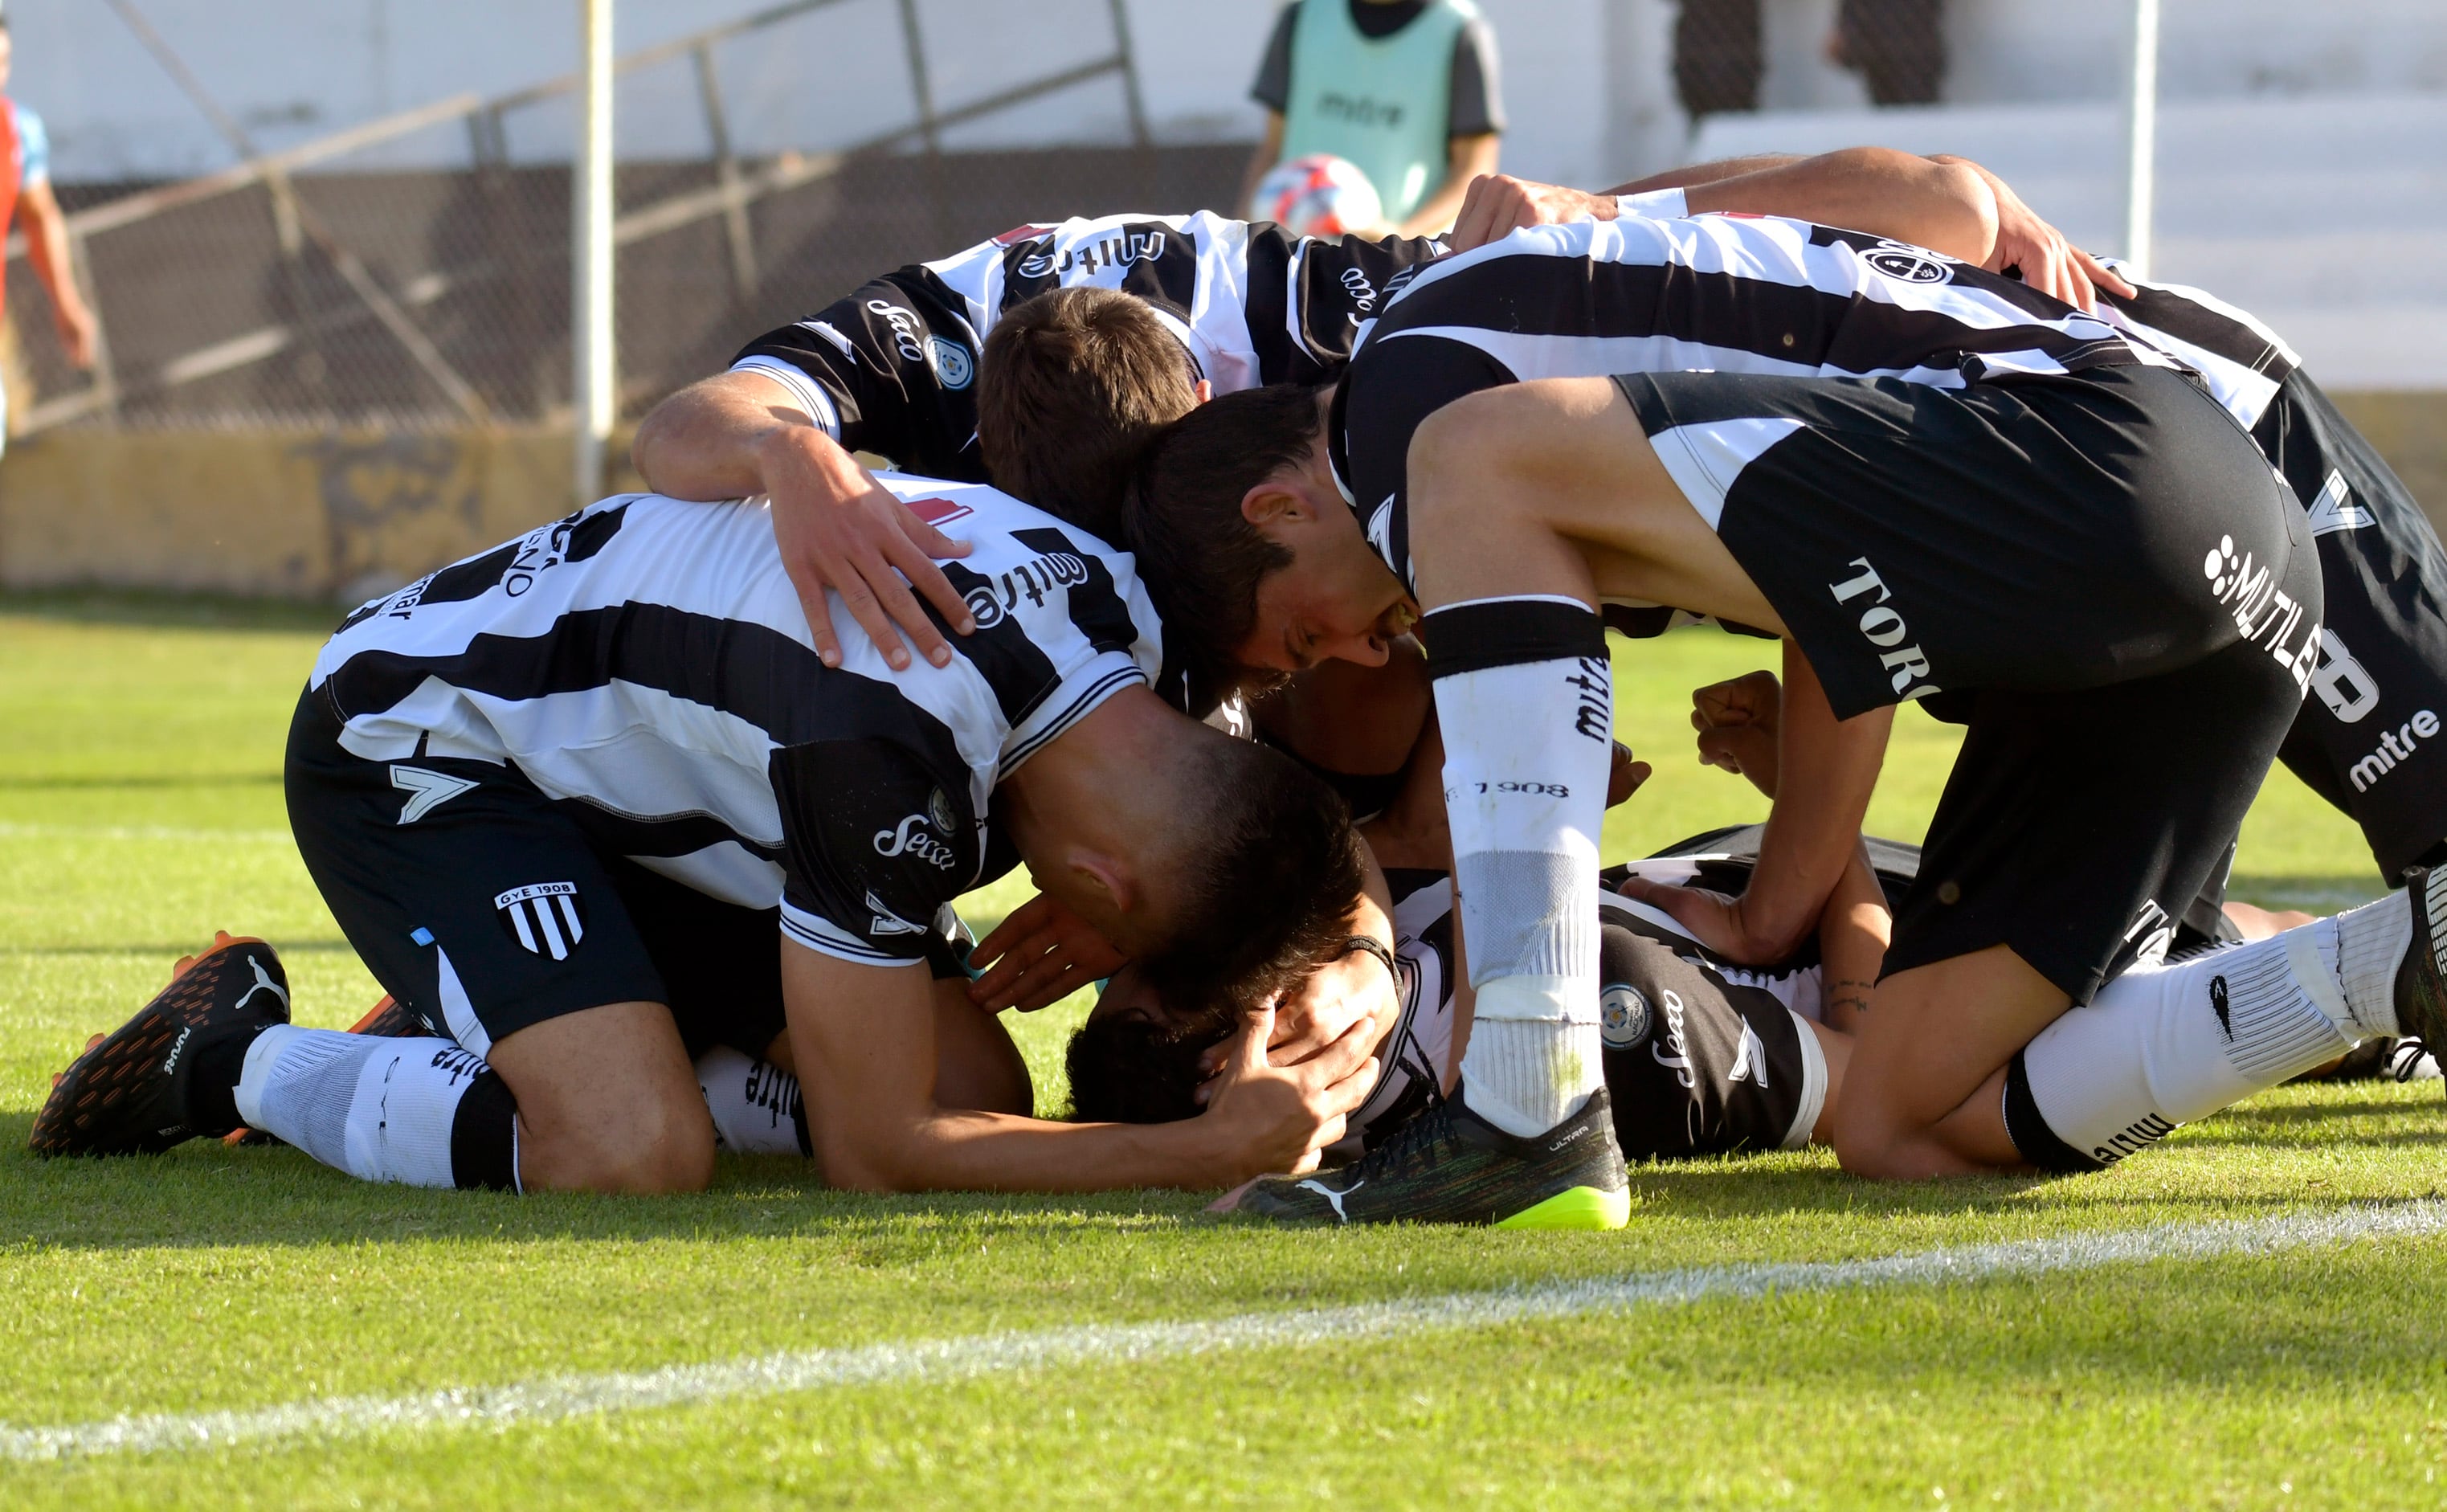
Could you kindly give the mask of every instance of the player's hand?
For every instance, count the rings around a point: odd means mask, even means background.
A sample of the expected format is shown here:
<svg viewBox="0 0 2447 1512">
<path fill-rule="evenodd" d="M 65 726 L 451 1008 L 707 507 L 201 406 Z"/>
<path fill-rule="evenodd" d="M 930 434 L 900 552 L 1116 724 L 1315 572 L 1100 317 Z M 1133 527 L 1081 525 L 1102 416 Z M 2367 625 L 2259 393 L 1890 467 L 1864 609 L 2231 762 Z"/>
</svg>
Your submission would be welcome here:
<svg viewBox="0 0 2447 1512">
<path fill-rule="evenodd" d="M 1617 217 L 1615 198 L 1497 174 L 1478 176 L 1470 185 L 1451 234 L 1445 239 L 1451 252 L 1462 252 L 1489 243 L 1524 227 L 1595 219 L 1607 221 Z"/>
<path fill-rule="evenodd" d="M 1026 1013 L 1056 1003 L 1072 992 L 1120 970 L 1128 960 L 1093 928 L 1042 892 L 1010 915 L 972 949 L 971 963 L 986 970 L 966 987 L 971 1002 L 994 1013 L 1013 1007 Z"/>
<path fill-rule="evenodd" d="M 1367 1031 L 1362 1043 L 1374 1046 L 1399 1012 L 1398 992 L 1392 974 L 1381 961 L 1362 950 L 1325 963 L 1276 1005 L 1273 1032 L 1266 1048 L 1269 1063 L 1279 1067 L 1298 1065 L 1318 1056 L 1357 1028 Z M 1217 1084 L 1212 1080 L 1238 1046 L 1228 1040 L 1205 1051 L 1199 1068 L 1205 1080 L 1195 1094 L 1202 1105 L 1210 1102 Z"/>
<path fill-rule="evenodd" d="M 66 358 L 73 367 L 81 370 L 90 369 L 94 366 L 96 354 L 96 321 L 89 309 L 80 301 L 71 305 L 54 303 L 52 311 L 55 331 Z"/>
<path fill-rule="evenodd" d="M 2080 310 L 2095 312 L 2098 287 L 2124 298 L 2136 293 L 2131 284 L 2088 254 L 2071 246 L 2059 231 L 2030 209 L 2012 189 L 1992 175 L 1985 175 L 1998 205 L 1997 239 L 1984 270 L 2019 276 L 2024 283 Z"/>
<path fill-rule="evenodd" d="M 1628 801 L 1654 772 L 1650 764 L 1637 760 L 1631 748 L 1619 740 L 1612 743 L 1606 806 L 1610 808 Z"/>
<path fill-rule="evenodd" d="M 1788 941 L 1754 925 L 1746 914 L 1746 898 L 1701 888 L 1660 883 L 1636 876 L 1624 878 L 1616 890 L 1622 896 L 1657 907 L 1684 927 L 1701 945 L 1736 963 L 1750 965 L 1773 965 L 1791 953 Z"/>
<path fill-rule="evenodd" d="M 1221 1138 L 1219 1177 L 1225 1185 L 1266 1173 L 1300 1174 L 1316 1168 L 1322 1149 L 1344 1137 L 1347 1116 L 1360 1106 L 1374 1087 L 1377 1071 L 1370 1023 L 1358 1023 L 1314 1055 L 1294 1065 L 1276 1065 L 1267 1050 L 1278 1026 L 1271 1005 L 1251 1015 L 1228 1046 L 1228 1054 L 1213 1087 L 1205 1115 Z"/>
<path fill-rule="evenodd" d="M 782 426 L 760 443 L 758 458 L 784 566 L 803 603 L 815 646 L 827 667 L 841 665 L 841 651 L 825 595 L 827 587 L 839 594 L 850 614 L 896 671 L 911 664 L 897 624 L 935 666 L 948 665 L 952 650 L 922 610 L 919 595 L 933 605 L 955 631 L 965 635 L 975 629 L 973 614 L 932 558 L 963 557 L 970 544 L 948 538 L 920 519 L 821 431 L 806 426 Z"/>
<path fill-rule="evenodd" d="M 1700 762 L 1750 779 L 1765 795 L 1774 798 L 1777 784 L 1781 687 L 1774 673 L 1762 670 L 1694 690 L 1691 721 L 1698 735 L 1698 752 Z"/>
</svg>

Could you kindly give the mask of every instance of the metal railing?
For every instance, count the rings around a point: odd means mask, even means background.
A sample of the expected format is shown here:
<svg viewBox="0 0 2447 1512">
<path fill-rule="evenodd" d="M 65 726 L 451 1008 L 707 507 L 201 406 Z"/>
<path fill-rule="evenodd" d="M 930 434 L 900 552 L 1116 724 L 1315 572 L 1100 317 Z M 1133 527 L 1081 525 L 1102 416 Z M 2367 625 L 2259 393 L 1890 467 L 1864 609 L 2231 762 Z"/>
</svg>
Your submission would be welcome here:
<svg viewBox="0 0 2447 1512">
<path fill-rule="evenodd" d="M 464 131 L 476 205 L 496 213 L 507 180 L 527 177 L 517 210 L 529 221 L 560 219 L 551 252 L 566 256 L 567 198 L 546 198 L 563 170 L 513 165 L 508 144 L 512 117 L 577 95 L 581 77 L 574 71 L 492 97 L 456 94 L 277 151 L 262 152 L 125 0 L 111 1 L 242 160 L 232 167 L 80 207 L 65 217 L 73 266 L 101 320 L 91 382 L 21 408 L 12 428 L 20 435 L 78 422 L 121 423 L 141 407 L 152 422 L 226 424 L 246 419 L 246 403 L 184 407 L 171 401 L 180 392 L 292 356 L 307 401 L 272 404 L 291 420 L 313 413 L 312 390 L 332 382 L 335 361 L 351 365 L 351 387 L 386 397 L 325 418 L 466 422 L 565 416 L 566 395 L 538 402 L 525 390 L 556 387 L 470 375 L 462 347 L 481 347 L 486 317 L 475 291 L 536 272 L 543 236 L 485 236 L 489 253 L 416 268 L 376 232 L 349 232 L 344 205 L 316 205 L 317 174 L 333 177 L 350 158 L 456 124 Z M 936 101 L 916 0 L 897 0 L 916 119 L 835 147 L 749 159 L 735 151 L 715 50 L 844 1 L 790 0 L 616 58 L 616 78 L 683 63 L 690 68 L 711 152 L 708 180 L 655 194 L 616 215 L 613 241 L 625 250 L 708 221 L 717 222 L 732 302 L 747 303 L 763 272 L 749 212 L 762 201 L 837 177 L 860 159 L 918 148 L 933 176 L 946 130 L 1110 75 L 1119 79 L 1131 143 L 1144 150 L 1149 140 L 1123 0 L 1109 0 L 1110 51 L 945 108 Z M 133 327 L 114 331 L 114 309 L 163 303 L 156 280 L 181 275 L 180 254 L 205 237 L 183 237 L 165 223 L 212 213 L 218 236 L 268 210 L 275 274 L 234 302 L 284 306 L 279 318 L 257 318 L 203 338 L 150 339 L 131 352 Z M 141 277 L 116 288 L 108 245 L 151 234 L 161 243 Z M 26 250 L 22 232 L 8 239 L 7 257 L 22 268 Z M 510 328 L 540 329 L 525 298 Z M 47 362 L 44 387 L 60 387 L 66 366 Z M 170 325 L 214 324 L 183 309 Z M 391 369 L 388 383 L 360 371 L 368 363 Z M 191 263 L 182 274 L 199 279 L 215 271 Z"/>
</svg>

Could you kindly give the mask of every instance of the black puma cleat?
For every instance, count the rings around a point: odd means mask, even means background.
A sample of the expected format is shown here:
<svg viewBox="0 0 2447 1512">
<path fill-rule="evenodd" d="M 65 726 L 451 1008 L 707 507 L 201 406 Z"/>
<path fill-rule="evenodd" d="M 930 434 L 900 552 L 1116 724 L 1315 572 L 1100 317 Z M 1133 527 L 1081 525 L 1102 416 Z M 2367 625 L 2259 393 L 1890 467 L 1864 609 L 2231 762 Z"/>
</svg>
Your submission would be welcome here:
<svg viewBox="0 0 2447 1512">
<path fill-rule="evenodd" d="M 2412 939 L 2394 981 L 2393 997 L 2400 1034 L 2429 1047 L 2447 1047 L 2447 868 L 2416 868 L 2407 873 L 2407 895 L 2412 913 Z"/>
<path fill-rule="evenodd" d="M 1283 1221 L 1455 1223 L 1523 1229 L 1607 1230 L 1626 1226 L 1630 1205 L 1626 1168 L 1614 1130 L 1608 1092 L 1601 1087 L 1580 1111 L 1542 1135 L 1522 1139 L 1496 1128 L 1469 1110 L 1461 1093 L 1420 1114 L 1356 1163 L 1308 1178 L 1263 1177 L 1242 1191 L 1232 1210 Z"/>
<path fill-rule="evenodd" d="M 188 1084 L 199 1051 L 234 1034 L 252 1036 L 267 1026 L 290 1022 L 286 975 L 270 945 L 222 933 L 204 954 L 180 960 L 168 986 L 115 1033 L 99 1037 L 55 1080 L 51 1093 L 36 1117 L 28 1143 L 33 1152 L 46 1157 L 159 1153 L 198 1135 L 220 1136 L 227 1128 L 198 1128 L 189 1118 Z"/>
</svg>

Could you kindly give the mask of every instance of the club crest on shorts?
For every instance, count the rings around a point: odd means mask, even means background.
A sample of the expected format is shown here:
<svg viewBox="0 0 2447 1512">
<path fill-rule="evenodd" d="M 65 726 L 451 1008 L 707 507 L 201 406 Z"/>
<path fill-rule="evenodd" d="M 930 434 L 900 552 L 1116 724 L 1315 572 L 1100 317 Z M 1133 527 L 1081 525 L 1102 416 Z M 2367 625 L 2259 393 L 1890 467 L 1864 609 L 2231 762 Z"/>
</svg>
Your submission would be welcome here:
<svg viewBox="0 0 2447 1512">
<path fill-rule="evenodd" d="M 493 899 L 504 928 L 523 950 L 559 961 L 567 959 L 584 936 L 583 915 L 576 884 L 564 881 L 530 884 L 503 892 Z"/>
<path fill-rule="evenodd" d="M 1605 985 L 1601 993 L 1601 1036 L 1604 1045 L 1613 1049 L 1625 1049 L 1637 1046 L 1649 1035 L 1651 1024 L 1651 1010 L 1643 994 L 1635 987 L 1620 983 Z"/>
</svg>

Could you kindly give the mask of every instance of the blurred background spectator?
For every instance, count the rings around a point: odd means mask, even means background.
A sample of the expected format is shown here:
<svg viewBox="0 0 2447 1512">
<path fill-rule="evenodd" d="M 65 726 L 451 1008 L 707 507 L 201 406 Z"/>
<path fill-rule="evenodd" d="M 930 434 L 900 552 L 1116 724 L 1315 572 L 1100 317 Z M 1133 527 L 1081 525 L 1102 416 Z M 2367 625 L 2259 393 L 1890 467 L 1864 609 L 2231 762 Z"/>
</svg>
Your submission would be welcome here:
<svg viewBox="0 0 2447 1512">
<path fill-rule="evenodd" d="M 79 369 L 92 367 L 95 322 L 76 285 L 63 215 L 50 184 L 48 137 L 40 115 L 0 93 L 0 154 L 7 165 L 0 168 L 0 236 L 6 236 L 12 220 L 23 219 L 29 261 L 48 297 L 52 318 L 65 355 Z M 0 448 L 5 448 L 10 387 L 22 387 L 12 331 L 6 359 L 0 359 Z M 0 14 L 0 90 L 9 82 L 13 46 L 5 14 Z M 5 311 L 5 286 L 0 286 L 0 311 Z"/>
<path fill-rule="evenodd" d="M 1860 76 L 1873 105 L 1924 104 L 1937 102 L 1945 67 L 1942 0 L 1842 0 L 1821 47 L 1828 62 Z M 1682 0 L 1674 29 L 1674 74 L 1679 97 L 1689 117 L 1757 110 L 1765 64 L 1760 0 Z"/>
<path fill-rule="evenodd" d="M 1942 31 L 1944 0 L 1842 0 L 1836 25 L 1825 43 L 1829 61 L 1861 75 L 1873 105 L 1933 104 L 1937 101 L 1946 61 Z"/>
<path fill-rule="evenodd" d="M 1470 0 L 1293 0 L 1278 14 L 1251 94 L 1267 111 L 1266 130 L 1242 187 L 1242 214 L 1266 170 L 1288 160 L 1318 154 L 1342 158 L 1361 170 L 1378 192 L 1386 232 L 1429 236 L 1450 227 L 1472 178 L 1496 171 L 1503 120 L 1494 33 Z"/>
</svg>

